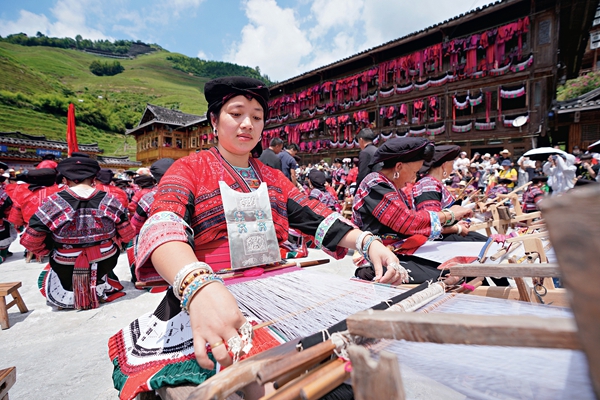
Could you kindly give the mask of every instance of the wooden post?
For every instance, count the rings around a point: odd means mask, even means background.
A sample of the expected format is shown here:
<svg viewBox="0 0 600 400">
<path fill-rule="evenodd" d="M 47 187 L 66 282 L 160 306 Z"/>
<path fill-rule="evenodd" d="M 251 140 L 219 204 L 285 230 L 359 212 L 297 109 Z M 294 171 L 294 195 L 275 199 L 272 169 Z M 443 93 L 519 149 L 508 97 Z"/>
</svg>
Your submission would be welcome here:
<svg viewBox="0 0 600 400">
<path fill-rule="evenodd" d="M 372 360 L 367 349 L 355 345 L 351 345 L 348 350 L 352 364 L 351 377 L 355 400 L 370 400 L 375 398 L 374 395 L 376 392 L 378 399 L 400 400 L 404 400 L 405 396 L 403 384 L 399 366 L 397 358 L 394 354 L 384 351 L 380 353 L 379 363 Z"/>
<path fill-rule="evenodd" d="M 578 333 L 589 364 L 590 373 L 596 396 L 600 398 L 600 344 L 600 291 L 596 285 L 600 278 L 600 259 L 598 255 L 600 247 L 600 209 L 597 202 L 600 197 L 600 185 L 589 185 L 589 187 L 575 189 L 563 195 L 543 200 L 542 204 L 550 238 L 553 244 L 562 273 L 562 282 L 571 295 L 571 303 L 578 329 Z"/>
</svg>

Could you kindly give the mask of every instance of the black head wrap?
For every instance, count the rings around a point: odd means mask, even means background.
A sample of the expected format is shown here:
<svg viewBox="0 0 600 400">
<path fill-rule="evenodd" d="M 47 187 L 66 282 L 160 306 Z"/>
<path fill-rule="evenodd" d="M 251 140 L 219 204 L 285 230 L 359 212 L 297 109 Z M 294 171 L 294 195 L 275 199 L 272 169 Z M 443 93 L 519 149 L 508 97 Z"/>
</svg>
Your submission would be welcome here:
<svg viewBox="0 0 600 400">
<path fill-rule="evenodd" d="M 164 158 L 159 160 L 158 160 L 151 165 L 150 169 L 151 175 L 155 178 L 156 182 L 160 182 L 161 179 L 164 175 L 168 169 L 175 161 L 171 158 Z"/>
<path fill-rule="evenodd" d="M 419 172 L 424 174 L 433 168 L 439 167 L 446 162 L 453 160 L 459 156 L 460 152 L 460 146 L 454 145 L 436 145 L 432 159 L 428 162 L 424 162 L 423 166 Z"/>
<path fill-rule="evenodd" d="M 91 157 L 87 154 L 82 152 L 72 152 L 71 157 L 82 157 L 89 158 Z"/>
<path fill-rule="evenodd" d="M 134 183 L 140 187 L 143 188 L 152 188 L 154 185 L 156 181 L 155 180 L 152 176 L 148 175 L 141 175 L 134 178 Z"/>
<path fill-rule="evenodd" d="M 308 177 L 311 183 L 316 189 L 323 190 L 325 189 L 326 175 L 321 171 L 316 169 L 312 169 L 309 173 Z"/>
<path fill-rule="evenodd" d="M 32 189 L 32 186 L 46 187 L 53 186 L 56 181 L 57 173 L 55 169 L 49 168 L 41 168 L 37 169 L 31 170 L 24 176 L 26 182 L 30 184 L 30 189 Z"/>
<path fill-rule="evenodd" d="M 102 183 L 107 185 L 111 183 L 113 175 L 113 171 L 109 169 L 102 169 L 97 173 L 96 178 L 96 179 Z"/>
<path fill-rule="evenodd" d="M 540 182 L 546 182 L 548 181 L 548 177 L 546 176 L 538 176 L 540 175 L 532 177 L 531 181 L 535 184 L 536 184 Z"/>
<path fill-rule="evenodd" d="M 383 161 L 385 166 L 391 165 L 400 162 L 406 163 L 424 160 L 426 162 L 432 159 L 435 147 L 430 141 L 424 138 L 418 138 L 403 137 L 391 139 L 385 142 L 375 153 L 369 166 L 370 168 Z"/>
<path fill-rule="evenodd" d="M 259 80 L 247 77 L 237 76 L 231 76 L 214 79 L 206 83 L 204 87 L 204 91 L 205 97 L 208 103 L 208 110 L 207 115 L 210 123 L 210 114 L 218 115 L 221 108 L 229 99 L 238 95 L 248 96 L 257 100 L 262 107 L 266 117 L 268 110 L 269 90 L 265 84 Z"/>
<path fill-rule="evenodd" d="M 5 171 L 9 169 L 9 166 L 5 163 L 0 161 L 0 169 L 6 170 Z"/>
<path fill-rule="evenodd" d="M 67 179 L 76 183 L 79 183 L 84 180 L 90 178 L 95 177 L 99 170 L 101 169 L 97 161 L 88 157 L 80 157 L 72 157 L 62 160 L 57 167 L 58 172 Z"/>
<path fill-rule="evenodd" d="M 509 184 L 513 183 L 513 181 L 509 179 L 503 178 L 502 178 L 498 180 L 498 183 L 501 184 Z"/>
</svg>

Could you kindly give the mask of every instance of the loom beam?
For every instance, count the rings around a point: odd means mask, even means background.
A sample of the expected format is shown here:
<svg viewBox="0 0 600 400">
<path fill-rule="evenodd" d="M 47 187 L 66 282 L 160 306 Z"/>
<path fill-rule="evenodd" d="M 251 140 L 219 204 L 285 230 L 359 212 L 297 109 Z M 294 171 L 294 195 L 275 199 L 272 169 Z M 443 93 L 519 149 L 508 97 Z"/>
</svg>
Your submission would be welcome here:
<svg viewBox="0 0 600 400">
<path fill-rule="evenodd" d="M 371 338 L 378 338 L 424 342 L 456 344 L 552 348 L 573 349 L 581 349 L 574 320 L 566 318 L 543 318 L 531 316 L 489 316 L 483 315 L 403 313 L 372 311 L 365 311 L 353 315 L 347 319 L 350 334 Z"/>
</svg>

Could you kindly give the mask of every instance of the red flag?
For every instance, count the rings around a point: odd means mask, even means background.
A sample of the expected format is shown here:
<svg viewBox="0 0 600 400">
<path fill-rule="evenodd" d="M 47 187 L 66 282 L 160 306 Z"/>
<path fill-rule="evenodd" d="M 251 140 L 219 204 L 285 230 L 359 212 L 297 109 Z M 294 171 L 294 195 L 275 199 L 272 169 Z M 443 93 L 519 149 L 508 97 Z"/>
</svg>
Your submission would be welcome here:
<svg viewBox="0 0 600 400">
<path fill-rule="evenodd" d="M 74 104 L 71 103 L 69 106 L 67 120 L 67 133 L 66 133 L 68 148 L 68 156 L 70 157 L 73 152 L 79 152 L 76 133 L 75 113 L 75 109 Z"/>
</svg>

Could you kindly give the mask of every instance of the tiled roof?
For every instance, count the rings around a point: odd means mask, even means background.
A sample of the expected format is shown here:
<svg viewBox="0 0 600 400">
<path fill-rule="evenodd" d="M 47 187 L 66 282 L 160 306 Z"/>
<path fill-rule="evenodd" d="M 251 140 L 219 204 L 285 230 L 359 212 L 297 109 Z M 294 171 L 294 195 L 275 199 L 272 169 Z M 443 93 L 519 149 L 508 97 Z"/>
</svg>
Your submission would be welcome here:
<svg viewBox="0 0 600 400">
<path fill-rule="evenodd" d="M 117 165 L 124 165 L 132 167 L 139 167 L 143 164 L 138 161 L 134 161 L 130 160 L 127 156 L 120 157 L 116 157 L 98 156 L 97 161 L 102 165 L 110 166 Z"/>
<path fill-rule="evenodd" d="M 585 110 L 589 110 L 596 109 L 600 108 L 600 88 L 598 88 L 593 90 L 574 99 L 563 101 L 559 101 L 555 102 L 552 109 L 560 114 L 573 112 Z"/>
<path fill-rule="evenodd" d="M 174 110 L 155 105 L 148 103 L 146 109 L 143 114 L 139 124 L 134 128 L 127 130 L 125 134 L 131 134 L 140 129 L 155 123 L 159 123 L 177 126 L 180 127 L 187 127 L 194 124 L 202 122 L 206 120 L 206 115 L 201 116 L 193 114 L 184 113 L 178 110 Z M 153 117 L 144 122 L 143 122 L 149 112 Z"/>
<path fill-rule="evenodd" d="M 25 134 L 17 131 L 15 132 L 0 132 L 0 144 L 22 146 L 28 146 L 41 148 L 52 149 L 63 151 L 67 151 L 68 147 L 67 142 L 46 139 L 46 136 L 36 136 Z M 101 153 L 102 151 L 96 142 L 91 144 L 77 144 L 81 151 L 92 153 Z"/>
</svg>

